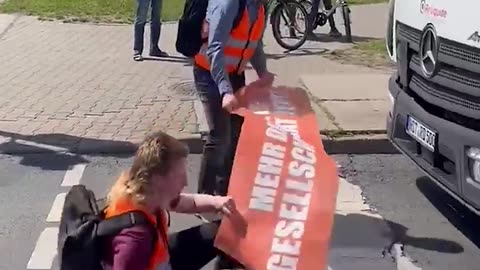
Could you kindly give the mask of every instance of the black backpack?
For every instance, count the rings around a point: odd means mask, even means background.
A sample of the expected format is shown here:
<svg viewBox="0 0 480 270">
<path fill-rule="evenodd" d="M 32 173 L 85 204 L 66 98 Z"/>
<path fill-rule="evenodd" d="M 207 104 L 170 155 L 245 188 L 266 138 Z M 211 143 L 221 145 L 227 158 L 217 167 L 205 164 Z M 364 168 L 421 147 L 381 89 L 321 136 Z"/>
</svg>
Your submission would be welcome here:
<svg viewBox="0 0 480 270">
<path fill-rule="evenodd" d="M 157 236 L 156 230 L 154 226 L 142 212 L 133 211 L 107 219 L 106 220 L 103 212 L 104 208 L 104 200 L 96 200 L 94 193 L 82 185 L 75 185 L 67 193 L 59 226 L 58 243 L 58 255 L 60 270 L 99 270 L 103 269 L 101 262 L 103 253 L 102 239 L 107 236 L 112 236 L 119 233 L 123 229 L 142 224 L 150 224 L 155 236 Z M 157 241 L 156 237 L 153 241 Z"/>
<path fill-rule="evenodd" d="M 208 0 L 186 0 L 182 17 L 179 19 L 178 26 L 176 44 L 176 50 L 183 55 L 187 57 L 194 57 L 199 52 L 202 45 L 208 39 L 202 39 L 201 34 L 204 20 L 206 16 L 208 4 Z M 223 0 L 226 1 L 239 1 L 239 10 L 233 24 L 232 29 L 236 27 L 241 20 L 246 3 L 246 0 Z"/>
</svg>

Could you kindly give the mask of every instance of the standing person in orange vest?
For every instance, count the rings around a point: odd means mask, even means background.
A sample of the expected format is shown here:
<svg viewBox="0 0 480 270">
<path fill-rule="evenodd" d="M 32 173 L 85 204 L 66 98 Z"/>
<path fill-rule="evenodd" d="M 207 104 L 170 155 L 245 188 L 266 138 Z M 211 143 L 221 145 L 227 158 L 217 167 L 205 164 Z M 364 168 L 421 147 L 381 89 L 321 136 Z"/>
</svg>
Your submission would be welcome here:
<svg viewBox="0 0 480 270">
<path fill-rule="evenodd" d="M 204 106 L 206 117 L 210 128 L 204 149 L 202 164 L 199 180 L 199 193 L 226 195 L 235 152 L 244 118 L 232 113 L 238 106 L 238 101 L 234 94 L 245 86 L 245 68 L 250 62 L 259 77 L 259 85 L 273 84 L 274 75 L 267 70 L 266 57 L 264 53 L 262 40 L 266 14 L 262 0 L 209 0 L 206 17 L 202 34 L 206 41 L 194 59 L 194 77 L 195 85 Z"/>
<path fill-rule="evenodd" d="M 233 217 L 237 212 L 233 201 L 230 197 L 182 193 L 182 189 L 187 185 L 187 161 L 188 149 L 180 142 L 162 131 L 146 138 L 138 150 L 131 168 L 119 178 L 107 196 L 107 206 L 105 210 L 105 218 L 110 218 L 134 211 L 143 213 L 149 222 L 123 229 L 118 234 L 108 237 L 103 242 L 103 269 L 120 270 L 190 270 L 200 269 L 216 257 L 218 252 L 213 245 L 219 222 L 208 223 L 172 234 L 168 234 L 169 216 L 167 210 L 183 213 L 222 212 L 228 217 Z"/>
</svg>

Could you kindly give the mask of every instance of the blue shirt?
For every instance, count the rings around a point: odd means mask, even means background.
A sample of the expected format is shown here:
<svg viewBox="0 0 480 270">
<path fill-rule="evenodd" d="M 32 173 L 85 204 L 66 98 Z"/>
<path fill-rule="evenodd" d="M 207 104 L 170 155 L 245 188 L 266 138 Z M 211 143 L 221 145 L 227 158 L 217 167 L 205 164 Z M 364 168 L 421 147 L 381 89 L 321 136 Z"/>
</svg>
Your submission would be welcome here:
<svg viewBox="0 0 480 270">
<path fill-rule="evenodd" d="M 209 31 L 207 53 L 210 63 L 212 77 L 218 87 L 220 94 L 232 93 L 233 91 L 226 69 L 223 49 L 230 36 L 234 20 L 239 11 L 239 0 L 209 0 L 206 17 L 206 19 L 209 24 Z M 266 70 L 266 57 L 263 48 L 262 38 L 258 43 L 257 47 L 250 61 L 250 62 L 260 77 Z M 258 16 L 258 8 L 261 3 L 259 0 L 246 0 L 246 8 L 251 19 L 251 23 L 255 22 Z"/>
</svg>

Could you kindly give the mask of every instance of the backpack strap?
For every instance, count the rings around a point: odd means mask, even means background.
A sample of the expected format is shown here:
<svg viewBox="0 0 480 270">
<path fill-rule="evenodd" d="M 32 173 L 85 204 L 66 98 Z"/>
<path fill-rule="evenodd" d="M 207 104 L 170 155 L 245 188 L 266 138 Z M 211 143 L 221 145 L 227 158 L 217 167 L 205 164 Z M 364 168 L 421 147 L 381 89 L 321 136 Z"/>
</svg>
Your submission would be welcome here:
<svg viewBox="0 0 480 270">
<path fill-rule="evenodd" d="M 148 219 L 145 214 L 140 211 L 131 211 L 126 213 L 103 220 L 99 222 L 97 230 L 97 236 L 103 237 L 118 234 L 123 229 L 132 227 L 138 225 L 148 225 L 151 230 L 154 237 L 153 240 L 153 244 L 155 244 L 158 238 L 158 231 Z M 160 233 L 163 241 L 167 247 L 168 245 L 168 237 L 164 231 L 168 228 L 163 228 L 164 226 L 163 222 L 157 221 L 160 227 Z M 170 224 L 170 214 L 167 210 L 168 220 L 168 227 Z"/>
<path fill-rule="evenodd" d="M 246 1 L 248 0 L 238 0 L 239 1 L 239 8 L 236 16 L 233 22 L 232 26 L 232 30 L 238 25 L 241 20 L 244 13 L 244 10 L 246 6 Z M 202 39 L 202 43 L 208 42 L 208 37 Z M 238 1 L 236 0 L 232 0 L 234 1 Z"/>
<path fill-rule="evenodd" d="M 123 229 L 132 227 L 138 225 L 145 225 L 145 224 L 153 226 L 146 216 L 142 212 L 138 211 L 132 211 L 123 214 L 106 219 L 99 222 L 97 230 L 97 236 L 108 236 L 117 234 Z"/>
</svg>

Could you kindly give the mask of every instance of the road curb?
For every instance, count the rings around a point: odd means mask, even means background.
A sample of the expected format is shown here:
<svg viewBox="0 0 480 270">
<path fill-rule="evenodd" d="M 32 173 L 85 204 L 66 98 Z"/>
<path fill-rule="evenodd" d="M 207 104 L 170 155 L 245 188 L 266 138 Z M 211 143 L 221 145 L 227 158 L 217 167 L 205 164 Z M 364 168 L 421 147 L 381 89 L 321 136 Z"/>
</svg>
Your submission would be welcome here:
<svg viewBox="0 0 480 270">
<path fill-rule="evenodd" d="M 26 140 L 11 140 L 0 143 L 0 154 L 14 155 L 33 154 L 62 153 L 89 155 L 98 155 L 133 154 L 136 150 L 140 141 L 136 142 L 122 141 L 107 141 L 88 139 L 81 139 L 72 143 L 67 143 L 54 145 L 44 144 Z M 340 137 L 335 137 L 321 136 L 325 151 L 329 154 L 399 154 L 398 150 L 390 143 L 386 135 L 380 134 L 374 135 L 359 135 Z M 204 140 L 202 134 L 171 134 L 188 146 L 191 154 L 201 154 L 203 151 Z"/>
<path fill-rule="evenodd" d="M 392 145 L 385 134 L 376 134 L 372 135 L 358 135 L 339 137 L 332 137 L 322 136 L 322 140 L 324 147 L 325 151 L 329 154 L 355 154 L 359 155 L 366 154 L 399 154 L 398 150 Z"/>
<path fill-rule="evenodd" d="M 392 145 L 385 134 L 374 134 L 372 135 L 359 135 L 336 137 L 321 136 L 323 145 L 326 153 L 330 155 L 337 154 L 355 154 L 359 155 L 372 154 L 399 154 L 398 150 Z M 202 153 L 204 141 L 200 139 L 200 134 L 198 140 L 190 140 L 188 144 L 192 153 Z"/>
<path fill-rule="evenodd" d="M 0 143 L 0 154 L 14 155 L 37 154 L 60 153 L 65 153 L 87 155 L 126 155 L 133 154 L 136 150 L 140 141 L 136 142 L 122 141 L 105 141 L 89 139 L 81 139 L 70 144 L 66 143 L 62 145 L 50 145 L 22 140 L 16 140 Z M 334 154 L 399 154 L 398 150 L 390 143 L 386 135 L 380 134 L 374 135 L 357 135 L 345 137 L 334 137 L 322 136 L 322 141 L 326 152 L 331 155 Z M 201 154 L 203 150 L 204 141 L 201 134 L 171 134 L 189 147 L 191 154 Z"/>
<path fill-rule="evenodd" d="M 132 155 L 137 149 L 140 141 L 111 141 L 83 138 L 69 142 L 62 142 L 60 141 L 48 143 L 36 142 L 35 139 L 29 140 L 28 136 L 22 139 L 11 138 L 0 140 L 0 154 L 11 155 L 42 154 L 52 154 L 95 155 L 103 155 L 107 156 L 118 155 Z M 203 149 L 203 142 L 200 134 L 170 134 L 187 145 L 189 148 L 191 153 L 195 154 L 202 153 Z"/>
</svg>

